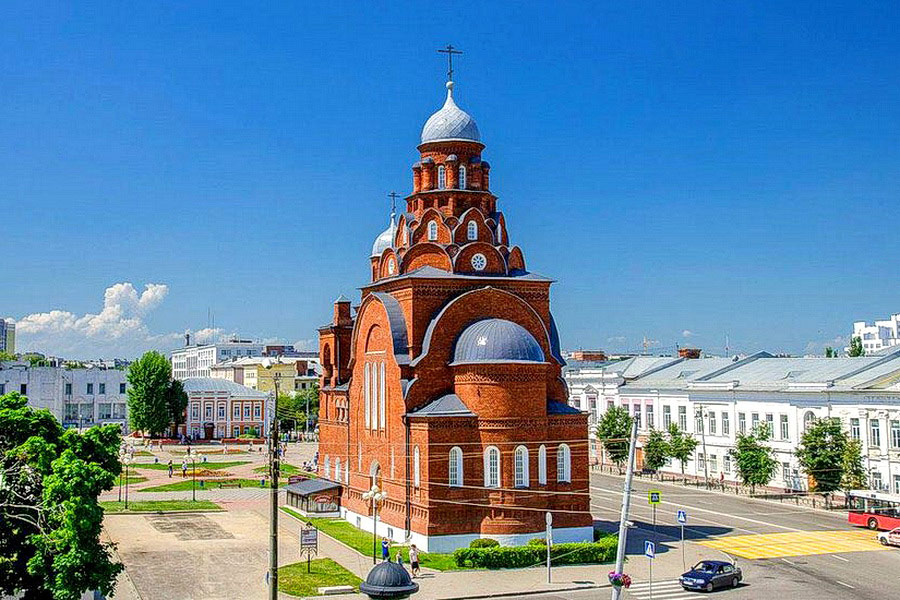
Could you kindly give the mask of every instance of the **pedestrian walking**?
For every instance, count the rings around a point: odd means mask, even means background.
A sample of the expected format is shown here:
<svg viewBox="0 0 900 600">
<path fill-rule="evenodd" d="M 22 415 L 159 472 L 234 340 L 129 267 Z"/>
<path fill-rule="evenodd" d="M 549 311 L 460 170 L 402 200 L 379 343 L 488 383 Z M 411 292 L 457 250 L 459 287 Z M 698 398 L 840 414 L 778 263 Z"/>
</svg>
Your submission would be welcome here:
<svg viewBox="0 0 900 600">
<path fill-rule="evenodd" d="M 167 464 L 168 473 L 168 477 L 172 479 L 173 473 L 173 463 L 171 459 L 170 459 Z"/>
<path fill-rule="evenodd" d="M 419 552 L 417 547 L 415 544 L 411 544 L 409 552 L 409 557 L 411 565 L 412 576 L 415 578 L 419 573 Z"/>
<path fill-rule="evenodd" d="M 187 463 L 186 458 L 182 463 L 181 467 L 182 471 L 182 477 L 186 479 Z"/>
<path fill-rule="evenodd" d="M 382 560 L 386 562 L 389 560 L 389 540 L 385 537 L 381 541 L 382 553 Z"/>
<path fill-rule="evenodd" d="M 402 549 L 398 549 L 398 550 L 396 554 L 396 561 L 398 565 L 403 566 L 403 562 Z"/>
</svg>

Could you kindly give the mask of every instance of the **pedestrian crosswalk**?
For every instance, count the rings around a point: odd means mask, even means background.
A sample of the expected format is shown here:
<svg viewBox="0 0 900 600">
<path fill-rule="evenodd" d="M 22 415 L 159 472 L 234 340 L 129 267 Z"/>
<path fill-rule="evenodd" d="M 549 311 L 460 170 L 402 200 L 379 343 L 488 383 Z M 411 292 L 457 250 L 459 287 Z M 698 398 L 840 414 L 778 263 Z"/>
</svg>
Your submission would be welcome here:
<svg viewBox="0 0 900 600">
<path fill-rule="evenodd" d="M 649 582 L 634 583 L 631 587 L 627 589 L 623 595 L 624 598 L 638 600 L 679 600 L 683 598 L 687 598 L 696 597 L 696 592 L 687 591 L 682 588 L 678 580 L 653 581 L 652 590 Z"/>
<path fill-rule="evenodd" d="M 766 534 L 729 536 L 697 542 L 702 545 L 720 550 L 728 554 L 748 559 L 759 559 L 824 554 L 886 550 L 876 540 L 873 532 L 860 530 L 840 531 L 806 531 Z"/>
</svg>

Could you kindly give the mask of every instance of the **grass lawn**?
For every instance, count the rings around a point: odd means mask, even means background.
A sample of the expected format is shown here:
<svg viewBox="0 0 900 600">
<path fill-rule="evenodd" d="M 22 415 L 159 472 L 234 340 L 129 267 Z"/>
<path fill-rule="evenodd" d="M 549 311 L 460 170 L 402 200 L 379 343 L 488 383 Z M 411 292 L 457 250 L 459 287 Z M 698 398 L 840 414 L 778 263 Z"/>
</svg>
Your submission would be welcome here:
<svg viewBox="0 0 900 600">
<path fill-rule="evenodd" d="M 116 486 L 121 485 L 141 483 L 147 481 L 147 478 L 139 475 L 131 475 L 130 473 L 127 479 L 122 475 L 118 477 L 115 484 Z"/>
<path fill-rule="evenodd" d="M 134 456 L 152 456 L 154 455 L 150 452 L 145 450 L 141 450 L 134 452 Z"/>
<path fill-rule="evenodd" d="M 251 461 L 228 461 L 214 462 L 210 461 L 205 463 L 197 460 L 196 465 L 198 469 L 203 468 L 207 469 L 220 470 L 242 465 L 249 463 Z M 168 467 L 166 462 L 161 462 L 157 463 L 140 463 L 130 465 L 130 468 L 161 470 L 165 471 Z M 180 472 L 181 468 L 181 461 L 173 461 L 173 470 Z M 189 476 L 194 463 L 188 460 L 188 473 Z"/>
<path fill-rule="evenodd" d="M 317 478 L 317 475 L 305 471 L 293 465 L 286 463 L 281 463 L 280 468 L 280 476 L 302 475 L 312 479 Z M 254 468 L 254 472 L 263 473 L 268 472 L 268 466 L 266 465 Z"/>
<path fill-rule="evenodd" d="M 305 522 L 310 523 L 326 534 L 342 542 L 366 556 L 371 556 L 373 549 L 373 538 L 372 533 L 358 529 L 343 519 L 329 518 L 314 518 L 304 517 L 289 507 L 281 506 L 283 511 Z M 419 556 L 421 566 L 443 571 L 448 570 L 458 570 L 466 568 L 457 566 L 452 554 L 427 553 L 420 551 Z M 398 548 L 402 551 L 405 564 L 409 564 L 408 546 L 391 545 L 391 558 L 395 559 Z M 379 560 L 381 551 L 379 539 L 377 550 Z"/>
<path fill-rule="evenodd" d="M 196 490 L 209 489 L 217 489 L 221 487 L 220 483 L 234 484 L 241 483 L 242 488 L 267 488 L 268 484 L 261 486 L 259 479 L 246 479 L 238 478 L 215 480 L 202 480 L 199 477 L 196 481 Z M 138 492 L 158 492 L 181 491 L 191 491 L 193 480 L 189 477 L 183 480 L 179 480 L 169 484 L 165 484 L 136 490 Z M 280 487 L 286 486 L 286 481 L 280 483 Z M 203 488 L 199 483 L 204 482 Z"/>
<path fill-rule="evenodd" d="M 221 510 L 221 506 L 213 502 L 205 500 L 199 500 L 195 502 L 190 501 L 172 500 L 158 500 L 154 501 L 129 501 L 128 512 L 152 512 L 183 511 L 187 510 L 206 511 Z M 105 512 L 125 512 L 124 502 L 108 501 L 103 501 L 99 503 Z"/>
<path fill-rule="evenodd" d="M 310 573 L 307 573 L 307 563 L 303 561 L 278 568 L 278 591 L 297 596 L 317 596 L 319 587 L 349 585 L 356 588 L 362 580 L 329 558 L 323 558 L 310 561 Z"/>
</svg>

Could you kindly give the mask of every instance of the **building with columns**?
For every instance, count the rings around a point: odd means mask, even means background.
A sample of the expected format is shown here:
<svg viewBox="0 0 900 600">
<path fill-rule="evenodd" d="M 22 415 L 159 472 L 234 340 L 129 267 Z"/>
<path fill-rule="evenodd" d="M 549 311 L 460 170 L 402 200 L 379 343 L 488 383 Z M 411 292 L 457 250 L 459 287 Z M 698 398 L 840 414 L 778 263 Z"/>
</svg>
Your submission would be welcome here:
<svg viewBox="0 0 900 600">
<path fill-rule="evenodd" d="M 341 515 L 354 525 L 372 531 L 372 508 L 362 495 L 375 484 L 388 495 L 379 509 L 378 533 L 397 541 L 409 540 L 427 551 L 446 552 L 484 536 L 509 544 L 523 543 L 544 533 L 546 512 L 552 512 L 555 542 L 592 540 L 592 519 L 589 506 L 587 415 L 568 406 L 559 342 L 549 303 L 550 279 L 527 271 L 523 251 L 511 242 L 505 218 L 490 187 L 490 165 L 481 157 L 484 147 L 476 121 L 455 104 L 453 81 L 449 81 L 445 104 L 424 124 L 405 212 L 391 215 L 388 227 L 377 237 L 368 260 L 370 276 L 354 314 L 350 300 L 340 297 L 334 304 L 332 322 L 319 329 L 322 368 L 320 422 L 320 475 L 341 484 Z"/>
</svg>

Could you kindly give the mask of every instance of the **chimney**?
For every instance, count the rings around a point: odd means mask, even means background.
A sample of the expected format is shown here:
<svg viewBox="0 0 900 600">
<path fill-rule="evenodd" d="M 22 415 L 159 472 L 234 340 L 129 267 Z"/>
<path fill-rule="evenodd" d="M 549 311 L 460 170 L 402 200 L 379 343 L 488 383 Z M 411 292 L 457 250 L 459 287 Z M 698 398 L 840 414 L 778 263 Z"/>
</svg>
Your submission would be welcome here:
<svg viewBox="0 0 900 600">
<path fill-rule="evenodd" d="M 351 301 L 342 295 L 334 301 L 334 310 L 333 325 L 352 325 L 351 310 Z"/>
</svg>

